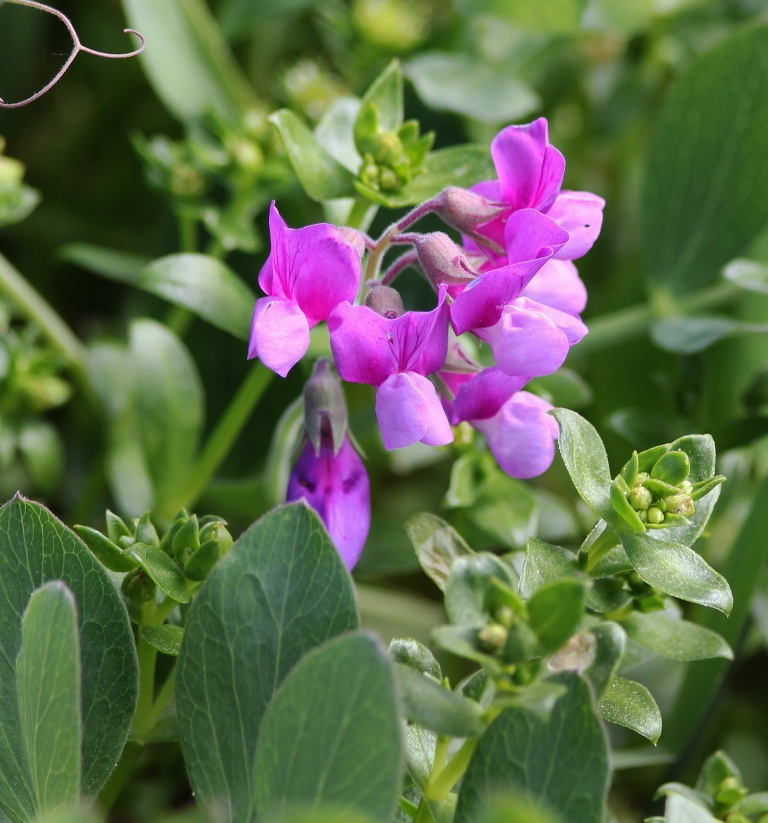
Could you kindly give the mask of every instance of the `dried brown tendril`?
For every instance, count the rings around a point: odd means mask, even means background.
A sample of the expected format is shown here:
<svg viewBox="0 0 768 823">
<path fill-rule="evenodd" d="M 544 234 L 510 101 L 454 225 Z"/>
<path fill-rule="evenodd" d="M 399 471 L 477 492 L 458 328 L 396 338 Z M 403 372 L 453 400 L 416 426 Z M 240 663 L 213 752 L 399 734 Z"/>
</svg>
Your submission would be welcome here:
<svg viewBox="0 0 768 823">
<path fill-rule="evenodd" d="M 124 29 L 125 34 L 132 34 L 139 38 L 141 44 L 138 48 L 130 52 L 117 54 L 98 51 L 87 47 L 82 44 L 72 23 L 66 15 L 54 8 L 34 0 L 0 0 L 0 6 L 5 2 L 26 6 L 52 14 L 64 23 L 73 41 L 73 48 L 63 65 L 51 81 L 33 95 L 21 101 L 10 103 L 0 98 L 0 108 L 17 108 L 29 104 L 43 95 L 59 82 L 79 53 L 84 52 L 95 56 L 113 59 L 122 59 L 136 56 L 144 50 L 145 40 L 142 34 L 132 29 Z"/>
</svg>

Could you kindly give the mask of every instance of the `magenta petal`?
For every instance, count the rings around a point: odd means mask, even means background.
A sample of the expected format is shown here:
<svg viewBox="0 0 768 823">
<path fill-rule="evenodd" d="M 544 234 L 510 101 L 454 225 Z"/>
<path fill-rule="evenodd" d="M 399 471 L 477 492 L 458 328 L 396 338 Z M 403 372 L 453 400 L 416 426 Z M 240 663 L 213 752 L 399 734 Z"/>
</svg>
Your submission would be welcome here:
<svg viewBox="0 0 768 823">
<path fill-rule="evenodd" d="M 569 242 L 569 233 L 550 217 L 534 209 L 521 209 L 512 214 L 506 224 L 505 231 L 505 245 L 509 264 L 550 257 Z"/>
<path fill-rule="evenodd" d="M 570 238 L 566 244 L 554 253 L 556 257 L 565 260 L 577 259 L 588 252 L 599 235 L 602 226 L 605 201 L 599 196 L 586 192 L 567 191 L 560 194 L 547 214 L 568 232 Z"/>
<path fill-rule="evenodd" d="M 453 420 L 454 424 L 462 421 L 492 418 L 508 400 L 526 384 L 526 378 L 511 376 L 505 373 L 498 368 L 491 368 L 485 370 L 461 386 L 458 391 L 453 406 Z"/>
<path fill-rule="evenodd" d="M 576 266 L 569 261 L 552 259 L 546 262 L 543 266 L 527 284 L 521 296 L 530 298 L 538 302 L 572 315 L 579 315 L 584 309 L 587 302 L 587 291 L 579 276 Z"/>
<path fill-rule="evenodd" d="M 249 359 L 258 357 L 265 365 L 284 378 L 290 370 L 304 355 L 309 347 L 310 331 L 307 319 L 297 304 L 291 301 L 272 297 L 258 299 L 254 309 L 248 355 Z"/>
<path fill-rule="evenodd" d="M 397 366 L 389 330 L 393 321 L 386 319 L 367 307 L 350 305 L 347 301 L 336 306 L 329 319 L 331 347 L 339 374 L 344 380 L 378 386 L 390 375 L 397 370 Z"/>
<path fill-rule="evenodd" d="M 447 355 L 450 310 L 446 300 L 446 290 L 441 286 L 436 308 L 428 312 L 409 312 L 392 321 L 391 332 L 394 350 L 400 372 L 412 371 L 424 375 L 429 375 L 439 370 L 444 365 Z"/>
<path fill-rule="evenodd" d="M 499 368 L 509 375 L 529 378 L 551 374 L 559 368 L 565 360 L 569 350 L 569 343 L 566 336 L 546 313 L 518 306 L 513 303 L 505 309 L 498 323 L 492 327 L 484 329 L 475 329 L 476 335 L 490 344 Z"/>
<path fill-rule="evenodd" d="M 337 454 L 333 453 L 331 443 L 323 443 L 319 455 L 315 454 L 311 442 L 307 444 L 294 469 L 289 480 L 287 495 L 288 502 L 304 498 L 318 512 L 348 568 L 352 569 L 360 557 L 370 528 L 370 494 L 369 479 L 362 461 L 347 436 Z"/>
<path fill-rule="evenodd" d="M 533 208 L 545 210 L 552 205 L 562 183 L 565 167 L 565 161 L 561 153 L 549 144 L 547 120 L 540 118 L 531 124 L 520 126 L 510 126 L 500 132 L 492 142 L 491 151 L 499 179 L 502 201 L 512 209 Z"/>
<path fill-rule="evenodd" d="M 552 406 L 533 394 L 523 391 L 518 393 L 505 404 L 495 416 L 489 419 L 472 421 L 473 425 L 485 435 L 490 449 L 502 469 L 512 477 L 529 478 L 542 474 L 551 464 L 555 453 L 555 440 L 559 434 L 556 423 L 547 412 Z"/>
<path fill-rule="evenodd" d="M 260 286 L 270 295 L 292 300 L 300 306 L 312 325 L 327 319 L 336 305 L 343 301 L 355 301 L 361 278 L 360 254 L 345 238 L 338 228 L 329 224 L 316 224 L 295 230 L 287 227 L 273 202 L 270 212 L 271 253 L 259 277 Z"/>
<path fill-rule="evenodd" d="M 453 434 L 444 410 L 433 385 L 427 378 L 414 372 L 391 375 L 378 389 L 376 400 L 376 412 L 385 446 L 389 450 L 400 448 L 420 442 L 430 445 L 444 445 L 453 441 Z"/>
</svg>

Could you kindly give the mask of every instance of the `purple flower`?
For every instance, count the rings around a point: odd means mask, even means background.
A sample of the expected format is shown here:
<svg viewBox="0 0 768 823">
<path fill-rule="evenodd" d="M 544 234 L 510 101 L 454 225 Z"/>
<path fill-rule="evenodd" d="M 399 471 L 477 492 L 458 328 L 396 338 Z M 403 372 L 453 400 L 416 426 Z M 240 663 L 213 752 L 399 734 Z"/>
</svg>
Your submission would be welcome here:
<svg viewBox="0 0 768 823">
<path fill-rule="evenodd" d="M 370 490 L 369 479 L 362 460 L 353 447 L 347 435 L 335 455 L 331 437 L 322 438 L 319 454 L 315 452 L 312 442 L 308 442 L 294 468 L 289 480 L 286 500 L 290 502 L 303 498 L 315 509 L 325 524 L 330 536 L 349 570 L 355 566 L 362 552 L 370 527 Z"/>
<path fill-rule="evenodd" d="M 376 412 L 386 449 L 400 448 L 418 442 L 430 445 L 444 445 L 454 440 L 451 428 L 434 387 L 425 377 L 437 371 L 444 365 L 447 351 L 449 310 L 444 289 L 440 289 L 437 308 L 429 312 L 408 312 L 397 318 L 385 318 L 366 306 L 353 306 L 346 302 L 339 304 L 329 319 L 332 350 L 340 376 L 349 382 L 366 383 L 377 387 Z"/>
<path fill-rule="evenodd" d="M 310 339 L 310 330 L 320 322 L 327 320 L 335 307 L 343 301 L 355 301 L 361 278 L 360 253 L 338 228 L 329 224 L 318 224 L 295 230 L 287 227 L 273 202 L 271 206 L 269 220 L 272 245 L 271 252 L 259 276 L 259 284 L 267 296 L 258 300 L 254 310 L 248 355 L 249 359 L 257 357 L 267 366 L 284 377 L 307 351 Z"/>
<path fill-rule="evenodd" d="M 531 280 L 524 289 L 521 296 L 530 298 L 538 302 L 571 315 L 578 316 L 586 308 L 587 298 L 587 292 L 583 282 L 580 278 L 576 267 L 572 262 L 553 258 L 546 262 Z"/>
<path fill-rule="evenodd" d="M 569 239 L 569 234 L 547 216 L 533 209 L 522 209 L 511 215 L 504 228 L 505 245 L 507 252 L 507 260 L 503 265 L 485 271 L 455 296 L 455 300 L 451 310 L 451 319 L 456 334 L 493 326 L 498 323 L 505 307 L 519 296 L 536 274 Z"/>
<path fill-rule="evenodd" d="M 502 469 L 515 478 L 529 478 L 541 474 L 550 466 L 554 456 L 558 429 L 555 421 L 547 412 L 553 407 L 537 396 L 520 390 L 526 382 L 524 378 L 509 376 L 497 368 L 485 370 L 461 385 L 451 406 L 452 422 L 468 421 L 485 436 L 491 451 Z"/>
<path fill-rule="evenodd" d="M 507 374 L 528 379 L 553 373 L 563 364 L 571 346 L 579 342 L 587 333 L 587 328 L 578 318 L 526 297 L 519 297 L 505 307 L 497 323 L 488 328 L 474 329 L 475 334 L 490 345 L 498 365 Z"/>
</svg>

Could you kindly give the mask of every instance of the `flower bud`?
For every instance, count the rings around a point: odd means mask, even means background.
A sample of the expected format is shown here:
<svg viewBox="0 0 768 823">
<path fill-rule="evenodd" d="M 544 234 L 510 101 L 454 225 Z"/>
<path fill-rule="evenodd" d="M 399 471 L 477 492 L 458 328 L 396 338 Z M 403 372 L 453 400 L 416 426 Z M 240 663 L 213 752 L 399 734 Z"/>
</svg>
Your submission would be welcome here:
<svg viewBox="0 0 768 823">
<path fill-rule="evenodd" d="M 363 549 L 370 526 L 370 488 L 368 476 L 362 461 L 352 445 L 348 435 L 341 442 L 338 452 L 334 452 L 328 436 L 321 437 L 319 452 L 315 451 L 312 443 L 307 444 L 290 477 L 287 492 L 287 502 L 303 499 L 319 514 L 349 570 L 354 567 Z"/>
<path fill-rule="evenodd" d="M 737 804 L 748 794 L 748 790 L 743 787 L 736 776 L 732 775 L 723 779 L 717 788 L 714 799 L 719 804 L 726 807 L 731 807 Z M 733 818 L 733 816 L 729 816 L 729 823 Z"/>
<path fill-rule="evenodd" d="M 507 641 L 509 633 L 508 629 L 504 626 L 498 623 L 491 623 L 478 631 L 477 637 L 479 642 L 487 651 L 494 652 L 498 651 L 504 647 Z"/>
<path fill-rule="evenodd" d="M 141 605 L 155 597 L 156 585 L 142 568 L 138 568 L 133 571 L 126 574 L 121 585 L 121 591 L 129 601 L 137 605 Z"/>
<path fill-rule="evenodd" d="M 305 427 L 316 456 L 320 454 L 323 440 L 327 437 L 334 454 L 338 453 L 345 438 L 347 426 L 347 410 L 343 391 L 340 381 L 332 372 L 331 362 L 326 358 L 320 358 L 315 365 L 313 372 L 304 389 Z"/>
<path fill-rule="evenodd" d="M 232 537 L 226 526 L 226 522 L 221 520 L 216 520 L 208 523 L 200 530 L 200 541 L 201 545 L 212 540 L 216 542 L 222 556 L 230 550 L 234 542 Z"/>
<path fill-rule="evenodd" d="M 200 545 L 200 540 L 198 519 L 195 514 L 185 520 L 178 528 L 175 532 L 172 543 L 172 547 L 173 553 L 179 560 L 183 564 L 190 554 L 196 551 Z"/>
<path fill-rule="evenodd" d="M 504 205 L 492 201 L 477 193 L 453 186 L 445 189 L 434 199 L 434 212 L 438 214 L 445 223 L 463 233 L 472 235 L 477 227 L 483 225 L 499 215 L 504 209 Z"/>
<path fill-rule="evenodd" d="M 189 558 L 184 565 L 183 570 L 186 577 L 191 580 L 199 582 L 205 580 L 222 554 L 218 540 L 210 539 L 203 543 Z"/>
<path fill-rule="evenodd" d="M 657 460 L 651 471 L 651 477 L 669 484 L 676 486 L 686 480 L 690 473 L 690 461 L 688 455 L 682 451 L 668 451 Z"/>
<path fill-rule="evenodd" d="M 665 504 L 667 512 L 681 515 L 687 518 L 691 517 L 695 513 L 695 509 L 692 498 L 687 494 L 682 493 L 664 498 L 662 502 Z"/>
<path fill-rule="evenodd" d="M 442 232 L 436 232 L 425 235 L 420 235 L 415 243 L 420 265 L 427 276 L 437 289 L 442 284 L 454 284 L 465 285 L 473 281 L 480 274 L 472 268 L 466 258 L 462 249 L 446 234 Z"/>
<path fill-rule="evenodd" d="M 399 191 L 405 182 L 395 170 L 387 166 L 382 166 L 378 168 L 379 188 L 383 191 Z"/>
<path fill-rule="evenodd" d="M 638 510 L 647 510 L 652 503 L 653 497 L 650 491 L 642 486 L 637 486 L 630 491 L 629 497 L 629 501 L 633 509 Z"/>
<path fill-rule="evenodd" d="M 664 514 L 659 507 L 653 506 L 647 510 L 647 522 L 654 525 L 658 525 L 662 523 L 664 519 Z"/>
<path fill-rule="evenodd" d="M 370 289 L 365 298 L 365 305 L 380 315 L 388 319 L 395 319 L 403 315 L 405 310 L 401 296 L 398 291 L 390 287 L 375 282 L 370 284 Z"/>
<path fill-rule="evenodd" d="M 403 158 L 404 150 L 402 142 L 397 134 L 390 132 L 385 132 L 377 135 L 374 139 L 374 158 L 377 163 L 390 166 L 398 164 Z"/>
</svg>

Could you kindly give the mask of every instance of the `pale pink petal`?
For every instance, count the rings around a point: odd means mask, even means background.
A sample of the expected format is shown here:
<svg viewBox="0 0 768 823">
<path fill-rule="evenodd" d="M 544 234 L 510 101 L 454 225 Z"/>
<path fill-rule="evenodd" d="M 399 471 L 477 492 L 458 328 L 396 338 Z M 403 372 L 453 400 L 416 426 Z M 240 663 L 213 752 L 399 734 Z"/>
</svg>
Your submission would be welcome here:
<svg viewBox="0 0 768 823">
<path fill-rule="evenodd" d="M 257 301 L 254 310 L 248 355 L 249 359 L 258 357 L 265 365 L 284 378 L 290 370 L 304 355 L 309 347 L 310 337 L 310 329 L 306 317 L 297 304 L 291 301 L 272 297 L 265 297 Z"/>
<path fill-rule="evenodd" d="M 329 318 L 331 348 L 339 374 L 344 380 L 378 386 L 389 376 L 397 371 L 397 360 L 394 349 L 394 340 L 390 331 L 393 321 L 385 318 L 365 306 L 353 306 L 348 302 L 343 302 L 336 307 Z"/>
<path fill-rule="evenodd" d="M 569 241 L 569 234 L 550 217 L 534 209 L 521 209 L 510 215 L 505 228 L 505 246 L 509 264 L 551 257 Z"/>
<path fill-rule="evenodd" d="M 553 259 L 546 262 L 543 266 L 527 284 L 521 296 L 528 297 L 546 305 L 572 315 L 579 315 L 584 309 L 587 302 L 587 290 L 579 276 L 575 265 L 569 261 Z"/>
<path fill-rule="evenodd" d="M 555 221 L 568 232 L 570 238 L 564 246 L 555 252 L 555 256 L 564 260 L 577 259 L 588 252 L 599 235 L 602 224 L 605 201 L 600 197 L 588 192 L 566 191 L 559 194 L 548 214 Z"/>
<path fill-rule="evenodd" d="M 546 412 L 553 407 L 535 395 L 522 391 L 513 396 L 493 418 L 472 421 L 473 425 L 486 436 L 490 450 L 503 470 L 511 476 L 519 478 L 530 478 L 541 474 L 551 465 L 555 452 L 555 440 L 558 435 L 557 422 Z"/>
<path fill-rule="evenodd" d="M 551 374 L 559 368 L 565 360 L 569 350 L 569 343 L 565 334 L 544 312 L 519 307 L 513 303 L 506 307 L 498 323 L 487 329 L 475 329 L 475 334 L 491 346 L 497 363 L 500 369 L 510 375 L 529 378 Z"/>
<path fill-rule="evenodd" d="M 501 200 L 513 210 L 524 208 L 548 209 L 553 203 L 562 183 L 565 167 L 565 161 L 561 153 L 549 144 L 547 120 L 541 117 L 531 124 L 506 127 L 494 139 L 490 148 L 499 180 Z"/>
<path fill-rule="evenodd" d="M 470 380 L 463 383 L 458 390 L 453 406 L 453 423 L 469 420 L 487 419 L 496 415 L 501 407 L 517 392 L 525 385 L 527 379 L 506 374 L 498 368 L 491 368 L 485 370 Z"/>
<path fill-rule="evenodd" d="M 390 450 L 407 446 L 420 442 L 430 445 L 444 445 L 453 441 L 453 434 L 444 410 L 433 385 L 427 378 L 415 373 L 404 373 L 390 376 L 378 389 L 376 400 L 376 411 L 385 447 Z"/>
<path fill-rule="evenodd" d="M 569 345 L 574 345 L 580 342 L 588 332 L 588 328 L 579 318 L 525 296 L 521 296 L 513 303 L 519 310 L 543 313 L 566 335 Z"/>
<path fill-rule="evenodd" d="M 371 516 L 369 479 L 363 463 L 347 436 L 335 456 L 330 442 L 322 443 L 319 454 L 315 454 L 312 444 L 308 442 L 290 477 L 287 492 L 287 502 L 304 498 L 318 512 L 347 567 L 351 570 L 359 558 L 369 533 Z"/>
</svg>

